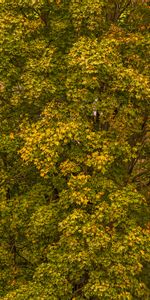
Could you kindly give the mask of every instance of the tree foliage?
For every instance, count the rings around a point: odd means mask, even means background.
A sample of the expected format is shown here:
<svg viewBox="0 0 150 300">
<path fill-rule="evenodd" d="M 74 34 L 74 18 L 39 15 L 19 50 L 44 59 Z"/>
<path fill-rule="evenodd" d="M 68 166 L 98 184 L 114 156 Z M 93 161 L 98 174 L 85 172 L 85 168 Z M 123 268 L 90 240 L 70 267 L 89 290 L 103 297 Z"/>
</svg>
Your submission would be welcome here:
<svg viewBox="0 0 150 300">
<path fill-rule="evenodd" d="M 124 300 L 148 300 L 150 296 L 149 273 L 150 269 L 149 182 L 149 116 L 149 1 L 142 1 L 62 0 L 1 0 L 1 42 L 2 46 L 1 63 L 2 67 L 0 89 L 1 96 L 0 107 L 1 130 L 0 134 L 1 198 L 1 244 L 0 249 L 1 271 L 1 300 L 7 300 L 45 300 L 80 300 L 84 299 L 95 300 L 101 299 Z"/>
</svg>

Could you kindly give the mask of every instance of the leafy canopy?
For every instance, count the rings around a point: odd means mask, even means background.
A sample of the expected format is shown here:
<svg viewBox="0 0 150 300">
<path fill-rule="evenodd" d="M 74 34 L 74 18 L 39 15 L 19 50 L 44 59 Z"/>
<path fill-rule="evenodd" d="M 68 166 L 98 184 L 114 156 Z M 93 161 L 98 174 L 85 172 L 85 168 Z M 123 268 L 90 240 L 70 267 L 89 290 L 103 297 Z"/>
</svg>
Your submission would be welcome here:
<svg viewBox="0 0 150 300">
<path fill-rule="evenodd" d="M 148 120 L 149 110 L 149 7 L 148 1 L 54 0 L 2 0 L 1 5 L 1 37 L 2 51 L 1 60 L 2 72 L 0 85 L 1 99 L 0 111 L 1 127 L 0 135 L 1 213 L 2 218 L 1 229 L 2 242 L 0 247 L 1 273 L 1 300 L 8 300 L 50 300 L 81 300 L 85 299 L 94 300 L 105 299 L 120 300 L 130 299 L 141 300 L 150 298 L 149 281 L 150 260 L 149 245 L 149 163 L 148 158 L 150 137 Z"/>
</svg>

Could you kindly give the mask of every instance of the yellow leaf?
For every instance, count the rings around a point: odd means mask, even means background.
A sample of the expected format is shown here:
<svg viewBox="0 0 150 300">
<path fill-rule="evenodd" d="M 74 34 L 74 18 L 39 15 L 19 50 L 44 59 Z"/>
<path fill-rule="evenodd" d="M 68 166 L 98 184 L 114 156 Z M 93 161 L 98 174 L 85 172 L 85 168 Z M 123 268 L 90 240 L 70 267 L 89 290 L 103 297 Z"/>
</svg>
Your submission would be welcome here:
<svg viewBox="0 0 150 300">
<path fill-rule="evenodd" d="M 12 131 L 9 136 L 11 137 L 9 138 L 13 140 L 14 138 L 14 133 Z"/>
</svg>

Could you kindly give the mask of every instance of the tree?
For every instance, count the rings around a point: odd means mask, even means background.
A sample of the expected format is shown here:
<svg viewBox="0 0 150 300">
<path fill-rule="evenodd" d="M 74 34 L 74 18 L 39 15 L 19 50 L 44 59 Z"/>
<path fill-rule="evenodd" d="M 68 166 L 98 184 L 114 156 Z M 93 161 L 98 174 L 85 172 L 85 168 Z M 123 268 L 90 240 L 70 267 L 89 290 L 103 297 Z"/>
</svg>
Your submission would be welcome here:
<svg viewBox="0 0 150 300">
<path fill-rule="evenodd" d="M 52 300 L 88 299 L 92 300 L 103 299 L 149 299 L 149 228 L 149 178 L 148 152 L 149 148 L 149 73 L 148 69 L 149 35 L 149 26 L 148 21 L 149 7 L 147 1 L 104 1 L 99 0 L 89 1 L 51 1 L 47 0 L 31 1 L 19 1 L 3 0 L 1 5 L 2 23 L 1 39 L 2 43 L 1 118 L 2 124 L 0 148 L 2 172 L 1 176 L 2 244 L 1 249 L 2 271 L 1 300 L 41 299 Z"/>
</svg>

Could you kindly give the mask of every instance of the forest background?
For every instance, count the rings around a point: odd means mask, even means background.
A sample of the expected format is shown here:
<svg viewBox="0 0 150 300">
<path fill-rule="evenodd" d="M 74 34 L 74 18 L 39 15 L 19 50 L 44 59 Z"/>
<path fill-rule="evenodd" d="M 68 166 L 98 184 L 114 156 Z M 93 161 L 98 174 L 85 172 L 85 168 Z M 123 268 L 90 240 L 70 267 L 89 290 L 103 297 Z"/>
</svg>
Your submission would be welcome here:
<svg viewBox="0 0 150 300">
<path fill-rule="evenodd" d="M 137 0 L 16 0 L 1 0 L 1 29 L 0 33 L 1 47 L 0 118 L 0 183 L 1 233 L 0 256 L 1 265 L 0 288 L 0 300 L 82 300 L 86 299 L 93 300 L 105 299 L 120 300 L 150 300 L 150 267 L 149 174 L 150 166 L 148 158 L 150 141 L 148 117 L 149 113 L 149 40 L 150 2 Z"/>
</svg>

